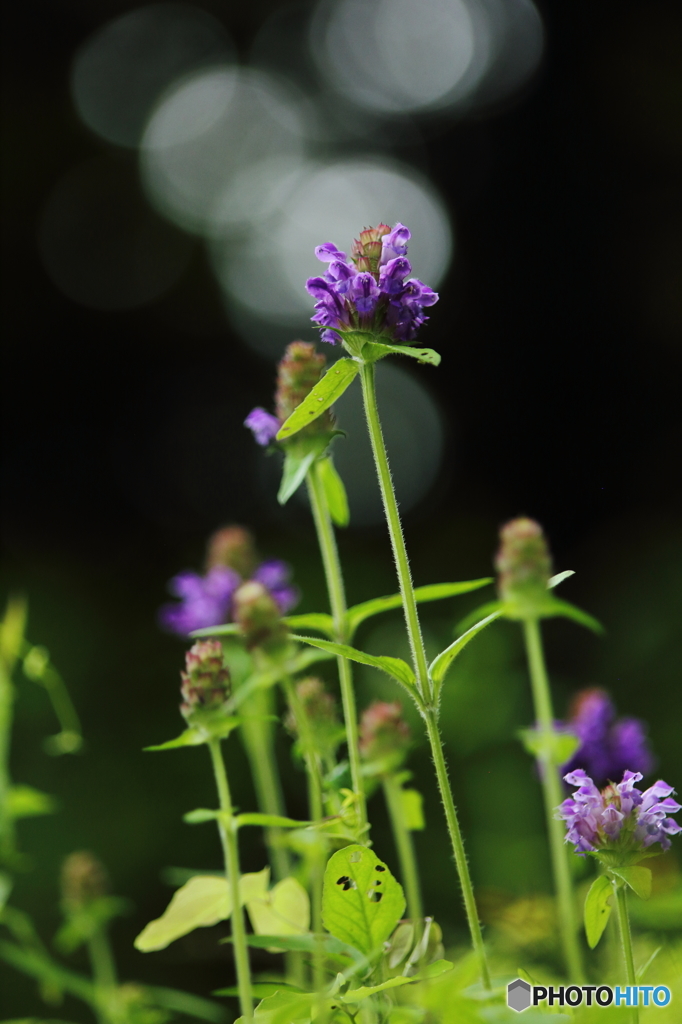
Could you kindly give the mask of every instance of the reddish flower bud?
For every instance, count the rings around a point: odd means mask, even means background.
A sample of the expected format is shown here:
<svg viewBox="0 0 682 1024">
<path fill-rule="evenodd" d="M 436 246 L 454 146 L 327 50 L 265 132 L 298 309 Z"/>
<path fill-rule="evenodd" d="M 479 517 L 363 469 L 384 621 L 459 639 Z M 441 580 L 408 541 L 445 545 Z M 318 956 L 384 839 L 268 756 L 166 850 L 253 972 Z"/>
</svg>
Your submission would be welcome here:
<svg viewBox="0 0 682 1024">
<path fill-rule="evenodd" d="M 391 229 L 388 225 L 381 224 L 374 228 L 367 228 L 360 232 L 360 238 L 353 241 L 351 253 L 352 258 L 359 271 L 376 272 L 382 253 L 382 240 L 384 236 L 390 233 Z"/>
<path fill-rule="evenodd" d="M 206 570 L 208 571 L 217 566 L 223 566 L 234 570 L 243 578 L 250 578 L 259 560 L 255 547 L 253 536 L 248 530 L 237 525 L 224 527 L 212 534 L 207 545 Z"/>
<path fill-rule="evenodd" d="M 239 587 L 234 596 L 233 607 L 234 620 L 240 625 L 248 650 L 256 647 L 267 648 L 275 647 L 283 643 L 287 635 L 287 630 L 281 619 L 280 608 L 265 585 L 252 579 Z"/>
<path fill-rule="evenodd" d="M 90 851 L 78 851 L 67 856 L 63 863 L 61 871 L 61 886 L 63 903 L 68 911 L 75 912 L 81 909 L 109 892 L 109 880 L 107 872 L 102 863 Z"/>
<path fill-rule="evenodd" d="M 495 559 L 495 567 L 498 572 L 498 590 L 501 600 L 516 609 L 519 618 L 540 614 L 549 602 L 548 582 L 552 571 L 551 557 L 541 526 L 532 519 L 521 517 L 507 523 L 500 531 L 501 544 Z"/>
<path fill-rule="evenodd" d="M 203 640 L 195 643 L 186 655 L 186 671 L 181 673 L 182 683 L 181 691 L 184 701 L 181 707 L 181 711 L 187 722 L 198 713 L 214 712 L 222 709 L 231 693 L 231 684 L 230 673 L 225 661 L 224 653 L 221 643 L 216 640 Z"/>
<path fill-rule="evenodd" d="M 316 351 L 314 344 L 296 340 L 287 346 L 284 356 L 278 365 L 277 388 L 275 398 L 277 418 L 283 423 L 304 400 L 323 375 L 326 363 L 325 356 Z M 330 431 L 333 427 L 333 418 L 330 411 L 325 411 L 310 427 L 305 428 L 306 432 L 322 433 Z"/>
<path fill-rule="evenodd" d="M 411 733 L 409 727 L 402 717 L 402 705 L 398 702 L 390 702 L 374 701 L 362 714 L 359 727 L 360 737 L 360 753 L 364 760 L 369 762 L 386 761 L 387 770 L 394 770 L 402 763 L 411 744 Z"/>
</svg>

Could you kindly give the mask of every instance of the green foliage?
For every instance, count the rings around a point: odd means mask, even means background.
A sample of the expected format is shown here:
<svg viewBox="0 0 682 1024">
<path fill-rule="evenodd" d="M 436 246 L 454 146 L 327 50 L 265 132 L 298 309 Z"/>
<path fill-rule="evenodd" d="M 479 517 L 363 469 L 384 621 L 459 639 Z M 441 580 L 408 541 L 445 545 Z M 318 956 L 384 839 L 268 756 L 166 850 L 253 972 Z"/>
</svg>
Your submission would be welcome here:
<svg viewBox="0 0 682 1024">
<path fill-rule="evenodd" d="M 442 360 L 440 354 L 429 348 L 419 348 L 408 345 L 397 345 L 378 342 L 366 342 L 362 349 L 362 357 L 367 362 L 375 362 L 389 355 L 394 354 L 412 357 L 423 363 L 427 363 L 433 366 L 438 366 Z"/>
<path fill-rule="evenodd" d="M 535 729 L 523 729 L 517 732 L 525 749 L 532 756 L 537 758 L 543 756 L 549 746 L 553 763 L 557 765 L 565 764 L 581 745 L 580 739 L 572 733 L 565 731 L 551 733 L 549 737 L 545 737 L 542 733 Z"/>
<path fill-rule="evenodd" d="M 331 458 L 327 457 L 318 461 L 316 470 L 323 489 L 328 509 L 332 520 L 335 525 L 342 528 L 348 525 L 350 517 L 347 495 L 343 481 L 337 471 Z"/>
<path fill-rule="evenodd" d="M 593 882 L 586 897 L 584 908 L 584 923 L 588 945 L 593 949 L 598 943 L 607 925 L 612 909 L 609 899 L 614 895 L 610 879 L 605 875 L 600 875 Z"/>
<path fill-rule="evenodd" d="M 57 803 L 54 798 L 29 786 L 19 785 L 10 787 L 8 792 L 6 808 L 8 814 L 14 819 L 37 816 L 54 813 L 57 809 Z"/>
<path fill-rule="evenodd" d="M 652 873 L 650 869 L 638 866 L 625 866 L 627 867 L 611 868 L 611 873 L 615 875 L 623 881 L 643 900 L 647 900 L 651 897 L 652 883 Z"/>
<path fill-rule="evenodd" d="M 282 426 L 277 435 L 277 441 L 287 440 L 318 417 L 340 398 L 360 370 L 359 363 L 352 359 L 342 358 L 330 366 L 325 374 Z"/>
<path fill-rule="evenodd" d="M 388 868 L 369 848 L 358 845 L 351 845 L 335 853 L 328 862 L 325 870 L 323 894 L 323 919 L 325 926 L 331 934 L 368 955 L 375 953 L 389 937 L 405 909 L 405 900 L 402 888 Z"/>
<path fill-rule="evenodd" d="M 348 645 L 310 638 L 302 636 L 294 636 L 295 639 L 335 655 L 339 655 L 355 662 L 377 668 L 383 671 L 405 686 L 414 687 L 415 679 L 414 672 L 408 664 L 401 659 L 385 656 L 375 656 L 369 655 Z"/>
<path fill-rule="evenodd" d="M 331 638 L 335 636 L 334 623 L 332 616 L 326 613 L 306 613 L 306 614 L 287 616 L 283 620 L 287 626 L 293 629 L 309 628 L 326 634 Z"/>
<path fill-rule="evenodd" d="M 413 788 L 402 788 L 400 792 L 405 827 L 411 831 L 422 831 L 425 827 L 425 822 L 423 810 L 423 798 L 421 793 L 417 790 Z"/>
<path fill-rule="evenodd" d="M 56 935 L 54 941 L 55 947 L 62 953 L 69 954 L 88 941 L 114 918 L 130 912 L 131 906 L 128 900 L 114 896 L 101 896 L 89 902 L 84 906 L 76 911 L 68 914 L 65 922 Z"/>
<path fill-rule="evenodd" d="M 164 743 L 150 746 L 143 748 L 147 752 L 163 751 L 191 746 L 197 746 L 208 742 L 209 734 L 204 728 L 190 727 L 177 737 Z M 229 735 L 240 723 L 239 717 L 225 716 L 211 725 L 211 737 L 216 738 L 223 738 Z"/>
<path fill-rule="evenodd" d="M 552 602 L 547 611 L 544 612 L 543 617 L 564 617 L 572 620 L 599 635 L 605 632 L 604 627 L 600 624 L 598 620 L 581 609 L 570 603 L 556 598 L 552 598 Z"/>
<path fill-rule="evenodd" d="M 374 986 L 365 986 L 344 993 L 343 1001 L 347 1003 L 357 1003 L 379 992 L 424 980 L 434 979 L 452 970 L 453 964 L 446 960 L 439 960 L 427 966 L 417 974 L 410 977 L 398 976 Z"/>
<path fill-rule="evenodd" d="M 273 889 L 250 899 L 246 905 L 254 932 L 258 935 L 271 935 L 282 936 L 307 934 L 310 922 L 310 900 L 307 892 L 296 878 L 288 877 L 276 884 Z"/>
<path fill-rule="evenodd" d="M 551 577 L 547 583 L 547 588 L 552 589 L 561 583 L 566 579 L 575 574 L 575 571 L 571 570 L 565 570 Z"/>
<path fill-rule="evenodd" d="M 394 594 L 389 596 L 372 599 L 351 607 L 347 612 L 346 620 L 348 635 L 350 639 L 360 624 L 368 618 L 377 614 L 402 607 L 402 594 Z M 487 577 L 476 580 L 428 585 L 416 588 L 414 593 L 417 603 L 423 603 L 443 599 L 467 593 L 487 585 L 492 582 L 492 578 Z"/>
<path fill-rule="evenodd" d="M 312 822 L 301 821 L 278 815 L 253 812 L 249 812 L 237 815 L 233 820 L 237 828 L 245 826 L 256 826 L 282 828 L 300 828 L 308 826 Z"/>
<path fill-rule="evenodd" d="M 501 611 L 494 611 L 472 627 L 437 656 L 430 665 L 429 670 L 434 682 L 438 687 L 442 682 L 452 662 L 474 637 L 489 624 L 500 616 Z"/>
</svg>

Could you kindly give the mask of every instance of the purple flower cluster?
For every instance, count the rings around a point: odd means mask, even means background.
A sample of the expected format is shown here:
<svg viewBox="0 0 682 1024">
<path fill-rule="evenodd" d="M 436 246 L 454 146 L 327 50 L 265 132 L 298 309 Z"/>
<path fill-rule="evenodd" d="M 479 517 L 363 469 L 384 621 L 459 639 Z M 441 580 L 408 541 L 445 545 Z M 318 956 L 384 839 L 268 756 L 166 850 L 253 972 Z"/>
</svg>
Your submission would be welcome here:
<svg viewBox="0 0 682 1024">
<path fill-rule="evenodd" d="M 310 278 L 306 284 L 307 291 L 316 299 L 313 321 L 324 329 L 320 335 L 323 341 L 336 345 L 344 331 L 364 331 L 399 342 L 408 342 L 415 338 L 418 328 L 428 319 L 423 309 L 438 302 L 438 294 L 415 278 L 409 278 L 412 268 L 406 256 L 410 231 L 399 222 L 392 230 L 385 224 L 364 230 L 354 243 L 350 259 L 331 242 L 316 247 L 316 258 L 329 265 L 323 276 Z"/>
<path fill-rule="evenodd" d="M 565 775 L 565 780 L 578 788 L 574 794 L 563 802 L 558 810 L 558 816 L 567 823 L 566 841 L 574 843 L 576 852 L 583 855 L 588 852 L 616 851 L 625 854 L 644 850 L 655 843 L 660 843 L 664 851 L 672 845 L 669 837 L 682 831 L 682 827 L 670 816 L 682 808 L 670 795 L 675 791 L 661 779 L 643 793 L 633 785 L 643 778 L 640 772 L 625 771 L 622 782 L 616 785 L 609 785 L 601 792 L 582 768 Z"/>
<path fill-rule="evenodd" d="M 159 612 L 159 622 L 163 629 L 185 638 L 195 630 L 223 624 L 232 621 L 233 596 L 243 582 L 242 578 L 234 569 L 224 566 L 213 566 L 204 576 L 192 571 L 181 572 L 169 582 L 169 591 L 181 602 L 164 605 Z M 251 579 L 266 587 L 283 615 L 294 607 L 299 597 L 297 589 L 290 582 L 290 570 L 286 563 L 276 559 L 262 562 L 253 573 Z"/>
<path fill-rule="evenodd" d="M 619 782 L 627 769 L 647 774 L 654 768 L 654 757 L 649 747 L 644 725 L 638 719 L 630 717 L 616 719 L 616 710 L 607 693 L 599 688 L 590 688 L 580 692 L 573 704 L 571 716 L 565 726 L 580 739 L 581 744 L 569 761 L 562 767 L 565 774 L 582 768 L 597 785 L 604 785 L 608 782 Z"/>
</svg>

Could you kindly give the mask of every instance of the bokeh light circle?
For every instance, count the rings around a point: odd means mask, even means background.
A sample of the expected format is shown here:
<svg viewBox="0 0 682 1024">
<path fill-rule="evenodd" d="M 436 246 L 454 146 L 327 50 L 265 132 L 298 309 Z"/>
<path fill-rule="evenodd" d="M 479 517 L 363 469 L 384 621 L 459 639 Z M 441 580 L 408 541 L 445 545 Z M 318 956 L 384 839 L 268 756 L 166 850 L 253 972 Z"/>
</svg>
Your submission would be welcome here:
<svg viewBox="0 0 682 1024">
<path fill-rule="evenodd" d="M 71 84 L 75 105 L 83 121 L 95 132 L 109 141 L 122 146 L 135 147 L 139 143 L 147 120 L 159 96 L 179 77 L 199 68 L 234 60 L 234 47 L 219 21 L 199 8 L 180 3 L 161 3 L 139 8 L 106 24 L 87 40 L 76 55 L 72 69 Z"/>
</svg>

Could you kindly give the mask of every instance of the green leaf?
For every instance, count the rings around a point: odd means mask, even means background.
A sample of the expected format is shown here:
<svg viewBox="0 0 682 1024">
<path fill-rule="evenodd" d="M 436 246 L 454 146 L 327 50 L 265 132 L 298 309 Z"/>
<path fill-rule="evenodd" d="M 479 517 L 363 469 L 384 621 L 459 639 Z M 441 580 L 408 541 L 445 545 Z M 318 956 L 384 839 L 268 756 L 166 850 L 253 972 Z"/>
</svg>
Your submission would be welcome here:
<svg viewBox="0 0 682 1024">
<path fill-rule="evenodd" d="M 650 869 L 644 867 L 634 866 L 629 867 L 615 868 L 611 868 L 612 873 L 621 878 L 642 900 L 647 900 L 651 897 L 652 881 L 652 873 Z"/>
<path fill-rule="evenodd" d="M 330 366 L 326 373 L 281 427 L 277 435 L 277 440 L 286 440 L 311 423 L 340 398 L 360 370 L 360 364 L 349 358 L 342 358 Z"/>
<path fill-rule="evenodd" d="M 293 991 L 280 988 L 276 993 L 263 999 L 256 1007 L 253 1018 L 254 1024 L 310 1024 L 312 1004 L 316 997 L 309 993 L 300 994 Z M 233 1024 L 246 1024 L 246 1018 L 240 1016 Z"/>
<path fill-rule="evenodd" d="M 232 902 L 229 885 L 226 878 L 213 875 L 199 875 L 192 878 L 174 894 L 163 915 L 149 923 L 137 937 L 134 943 L 135 947 L 142 952 L 156 951 L 165 948 L 172 942 L 199 927 L 207 927 L 228 918 L 232 911 Z M 264 868 L 261 872 L 240 875 L 240 898 L 242 904 L 266 892 L 269 879 L 269 868 Z"/>
<path fill-rule="evenodd" d="M 603 933 L 610 916 L 612 908 L 608 901 L 613 894 L 611 883 L 606 875 L 601 875 L 596 878 L 587 894 L 584 907 L 584 923 L 588 943 L 591 949 L 596 947 Z"/>
<path fill-rule="evenodd" d="M 206 737 L 204 733 L 197 729 L 191 728 L 186 730 L 179 736 L 174 739 L 161 744 L 145 747 L 143 751 L 160 751 L 179 748 L 189 746 L 197 746 L 206 742 Z"/>
<path fill-rule="evenodd" d="M 402 888 L 388 868 L 369 847 L 351 845 L 336 852 L 327 863 L 324 880 L 322 913 L 324 925 L 331 934 L 368 955 L 380 948 L 393 931 L 405 909 L 405 900 Z"/>
<path fill-rule="evenodd" d="M 310 923 L 310 900 L 308 894 L 299 881 L 293 877 L 287 877 L 275 885 L 273 889 L 252 900 L 248 901 L 246 905 L 254 932 L 258 935 L 277 935 L 282 936 L 307 934 Z"/>
<path fill-rule="evenodd" d="M 431 676 L 436 684 L 441 684 L 452 662 L 476 635 L 501 615 L 501 611 L 497 610 L 487 616 L 468 630 L 435 658 L 429 668 Z"/>
<path fill-rule="evenodd" d="M 222 813 L 218 810 L 199 808 L 186 813 L 182 818 L 183 822 L 187 824 L 199 824 L 219 819 Z"/>
<path fill-rule="evenodd" d="M 551 736 L 550 742 L 553 764 L 562 765 L 569 761 L 572 756 L 581 744 L 581 740 L 575 735 L 567 731 L 554 731 Z M 544 753 L 544 740 L 542 734 L 536 729 L 519 730 L 518 735 L 525 749 L 532 756 L 539 759 Z"/>
<path fill-rule="evenodd" d="M 14 819 L 43 815 L 53 813 L 57 810 L 57 802 L 53 797 L 29 786 L 19 785 L 10 787 L 8 794 L 6 808 L 9 815 Z"/>
<path fill-rule="evenodd" d="M 54 940 L 54 944 L 59 951 L 66 954 L 71 953 L 89 940 L 111 920 L 116 917 L 128 913 L 131 908 L 130 902 L 123 898 L 111 896 L 103 896 L 93 900 L 79 910 L 70 914 L 64 924 L 59 930 Z"/>
<path fill-rule="evenodd" d="M 372 599 L 349 608 L 346 617 L 347 627 L 351 638 L 359 625 L 366 619 L 382 612 L 402 607 L 402 598 L 400 594 L 394 594 L 389 596 Z M 415 597 L 418 603 L 422 603 L 439 600 L 466 593 L 480 588 L 492 582 L 490 577 L 476 580 L 459 582 L 434 584 L 415 588 Z"/>
<path fill-rule="evenodd" d="M 410 666 L 404 660 L 386 656 L 371 656 L 348 645 L 294 635 L 293 639 L 302 642 L 356 662 L 380 669 L 406 686 L 413 687 L 415 682 L 415 676 Z"/>
<path fill-rule="evenodd" d="M 326 613 L 309 613 L 284 617 L 282 621 L 290 628 L 295 630 L 309 628 L 323 633 L 332 638 L 335 636 L 334 623 L 332 616 Z"/>
<path fill-rule="evenodd" d="M 368 362 L 373 362 L 392 354 L 404 355 L 412 357 L 423 363 L 427 363 L 437 367 L 441 361 L 441 355 L 430 348 L 419 348 L 406 345 L 397 345 L 374 342 L 366 342 L 362 350 L 362 356 Z"/>
<path fill-rule="evenodd" d="M 425 821 L 423 811 L 423 798 L 421 793 L 414 788 L 400 789 L 404 822 L 406 828 L 411 831 L 420 831 L 425 829 Z"/>
<path fill-rule="evenodd" d="M 365 986 L 345 993 L 342 997 L 344 1003 L 357 1003 L 379 992 L 404 985 L 435 978 L 453 969 L 453 963 L 446 960 L 438 960 L 433 963 L 418 973 L 410 977 L 398 976 L 374 986 Z"/>
<path fill-rule="evenodd" d="M 294 675 L 307 669 L 310 665 L 318 662 L 332 659 L 336 656 L 334 652 L 319 647 L 315 650 L 305 649 L 296 655 L 286 667 L 287 673 Z M 304 639 L 307 644 L 312 644 L 311 638 L 297 638 Z M 317 643 L 312 646 L 318 647 Z M 297 639 L 295 636 L 291 639 Z"/>
<path fill-rule="evenodd" d="M 333 956 L 347 956 L 354 960 L 364 959 L 363 955 L 353 947 L 328 934 L 316 934 L 309 933 L 283 936 L 279 935 L 260 935 L 248 934 L 246 938 L 247 944 L 253 948 L 275 949 L 281 951 L 312 953 L 321 949 L 325 954 Z M 221 943 L 232 943 L 232 936 L 221 940 Z"/>
<path fill-rule="evenodd" d="M 3 872 L 0 872 L 0 916 L 12 890 L 13 884 L 12 878 L 7 874 Z"/>
<path fill-rule="evenodd" d="M 241 635 L 241 629 L 239 625 L 235 623 L 227 623 L 210 627 L 206 627 L 192 631 L 190 634 L 191 637 L 218 636 L 231 635 Z"/>
<path fill-rule="evenodd" d="M 281 482 L 276 501 L 281 505 L 285 505 L 303 482 L 318 453 L 315 449 L 304 452 L 291 448 L 286 450 Z"/>
<path fill-rule="evenodd" d="M 589 629 L 599 635 L 605 632 L 604 628 L 595 618 L 576 606 L 568 602 L 553 598 L 550 609 L 543 613 L 543 617 L 566 617 Z"/>
<path fill-rule="evenodd" d="M 227 1015 L 224 1007 L 202 997 L 182 991 L 159 986 L 150 986 L 144 985 L 143 989 L 145 994 L 155 1006 L 172 1010 L 184 1015 L 207 1021 L 211 1024 L 227 1024 Z"/>
<path fill-rule="evenodd" d="M 241 814 L 234 819 L 238 828 L 249 825 L 266 827 L 289 828 L 303 828 L 308 826 L 313 823 L 306 821 L 301 821 L 282 816 L 266 814 L 254 812 Z"/>
<path fill-rule="evenodd" d="M 474 609 L 456 624 L 455 629 L 455 635 L 460 636 L 480 620 L 496 611 L 502 612 L 503 606 L 502 601 L 496 600 L 495 601 L 487 602 L 480 606 Z"/>
<path fill-rule="evenodd" d="M 343 482 L 335 467 L 331 458 L 327 457 L 319 461 L 316 468 L 324 493 L 331 518 L 334 524 L 339 527 L 344 527 L 348 525 L 350 516 L 346 490 Z"/>
<path fill-rule="evenodd" d="M 262 999 L 280 992 L 302 994 L 303 990 L 294 985 L 284 982 L 255 982 L 251 987 L 254 998 Z M 239 989 L 236 985 L 232 987 L 216 990 L 212 994 L 216 996 L 233 997 L 239 996 Z"/>
<path fill-rule="evenodd" d="M 553 576 L 548 580 L 547 589 L 552 589 L 554 588 L 566 579 L 575 574 L 575 571 L 571 570 L 566 570 Z"/>
</svg>

